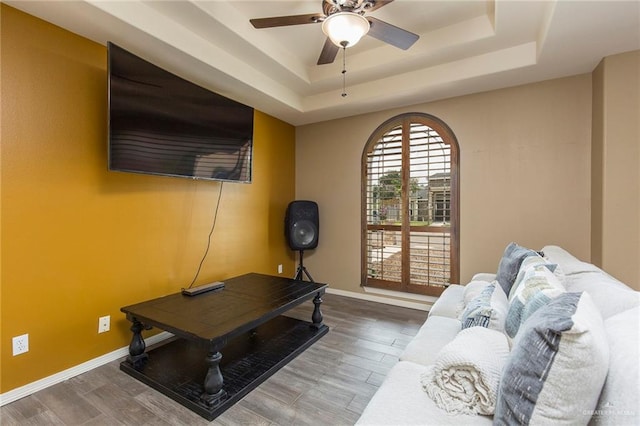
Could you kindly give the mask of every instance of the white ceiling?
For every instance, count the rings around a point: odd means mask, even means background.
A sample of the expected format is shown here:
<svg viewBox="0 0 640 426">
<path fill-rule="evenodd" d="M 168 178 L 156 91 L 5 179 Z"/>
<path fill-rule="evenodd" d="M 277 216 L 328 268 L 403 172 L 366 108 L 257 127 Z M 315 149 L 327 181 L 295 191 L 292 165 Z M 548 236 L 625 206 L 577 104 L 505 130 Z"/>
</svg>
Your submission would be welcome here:
<svg viewBox="0 0 640 426">
<path fill-rule="evenodd" d="M 406 52 L 368 36 L 346 51 L 346 80 L 348 96 L 342 97 L 342 53 L 332 65 L 315 65 L 325 39 L 320 24 L 313 24 L 255 30 L 248 20 L 254 18 L 322 12 L 322 0 L 276 1 L 263 0 L 97 1 L 93 0 L 37 1 L 3 0 L 5 3 L 102 44 L 111 41 L 150 61 L 203 86 L 293 124 L 298 125 L 484 91 L 592 71 L 603 57 L 640 48 L 640 0 L 631 1 L 397 0 L 371 13 L 375 17 L 420 35 L 420 39 Z"/>
</svg>

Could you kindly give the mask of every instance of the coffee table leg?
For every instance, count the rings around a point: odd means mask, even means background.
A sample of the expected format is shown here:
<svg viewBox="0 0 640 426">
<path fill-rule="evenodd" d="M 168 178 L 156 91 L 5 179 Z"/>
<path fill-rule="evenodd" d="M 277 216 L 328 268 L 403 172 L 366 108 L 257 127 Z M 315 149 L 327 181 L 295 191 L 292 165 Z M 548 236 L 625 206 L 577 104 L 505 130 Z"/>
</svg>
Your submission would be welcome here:
<svg viewBox="0 0 640 426">
<path fill-rule="evenodd" d="M 148 354 L 145 353 L 146 345 L 141 333 L 145 329 L 150 329 L 151 327 L 146 326 L 135 318 L 132 318 L 132 325 L 130 329 L 133 334 L 129 347 L 129 353 L 127 360 L 133 367 L 137 369 L 141 368 L 148 359 Z"/>
<path fill-rule="evenodd" d="M 323 318 L 322 313 L 320 307 L 323 301 L 321 297 L 321 293 L 319 291 L 313 300 L 314 306 L 314 310 L 312 314 L 312 326 L 318 330 L 323 324 Z"/>
<path fill-rule="evenodd" d="M 226 393 L 223 388 L 223 377 L 220 370 L 219 365 L 223 355 L 216 349 L 211 350 L 207 356 L 206 361 L 209 367 L 204 384 L 204 392 L 201 396 L 201 400 L 210 407 L 218 406 L 223 400 Z"/>
</svg>

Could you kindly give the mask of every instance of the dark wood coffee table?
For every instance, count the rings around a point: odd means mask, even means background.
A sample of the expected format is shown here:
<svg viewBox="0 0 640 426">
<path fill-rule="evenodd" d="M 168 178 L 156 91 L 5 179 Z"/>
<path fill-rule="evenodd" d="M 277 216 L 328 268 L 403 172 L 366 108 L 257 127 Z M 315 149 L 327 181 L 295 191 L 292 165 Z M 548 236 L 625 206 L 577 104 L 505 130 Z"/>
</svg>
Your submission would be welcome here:
<svg viewBox="0 0 640 426">
<path fill-rule="evenodd" d="M 178 293 L 121 308 L 131 323 L 132 338 L 127 359 L 121 363 L 121 370 L 154 388 L 209 420 L 215 418 L 329 331 L 324 324 L 320 306 L 327 285 L 253 273 L 226 280 L 224 289 L 189 297 Z M 175 335 L 169 341 L 147 351 L 141 331 L 157 327 Z M 311 323 L 280 315 L 288 310 L 312 298 L 314 305 Z"/>
</svg>

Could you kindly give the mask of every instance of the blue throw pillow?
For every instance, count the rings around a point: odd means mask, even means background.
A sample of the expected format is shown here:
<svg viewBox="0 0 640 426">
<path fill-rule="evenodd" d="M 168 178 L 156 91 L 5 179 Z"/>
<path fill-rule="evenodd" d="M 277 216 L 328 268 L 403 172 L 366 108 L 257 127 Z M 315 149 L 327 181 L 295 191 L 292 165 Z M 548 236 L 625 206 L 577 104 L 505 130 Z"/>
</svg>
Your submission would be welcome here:
<svg viewBox="0 0 640 426">
<path fill-rule="evenodd" d="M 494 281 L 483 289 L 480 294 L 471 300 L 464 309 L 459 318 L 462 323 L 462 329 L 477 326 L 503 331 L 508 307 L 508 300 L 498 283 Z"/>
<path fill-rule="evenodd" d="M 529 256 L 540 256 L 536 251 L 520 246 L 514 242 L 511 242 L 506 248 L 502 257 L 499 263 L 496 278 L 506 295 L 508 296 L 515 280 L 523 260 Z"/>
</svg>

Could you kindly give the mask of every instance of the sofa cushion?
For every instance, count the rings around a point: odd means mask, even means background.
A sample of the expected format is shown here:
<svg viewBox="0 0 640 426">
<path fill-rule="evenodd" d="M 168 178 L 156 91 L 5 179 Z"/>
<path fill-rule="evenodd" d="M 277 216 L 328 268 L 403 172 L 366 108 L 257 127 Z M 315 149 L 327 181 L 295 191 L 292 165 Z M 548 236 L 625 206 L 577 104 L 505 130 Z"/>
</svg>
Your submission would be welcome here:
<svg viewBox="0 0 640 426">
<path fill-rule="evenodd" d="M 463 297 L 465 290 L 465 286 L 453 284 L 448 286 L 429 310 L 429 316 L 443 316 L 451 318 L 457 318 L 463 307 Z"/>
<path fill-rule="evenodd" d="M 467 304 L 460 317 L 463 329 L 476 326 L 486 327 L 494 330 L 503 331 L 508 307 L 508 300 L 501 287 L 495 280 L 494 282 L 488 285 L 473 299 Z"/>
<path fill-rule="evenodd" d="M 508 244 L 499 263 L 496 278 L 502 287 L 505 294 L 509 294 L 522 262 L 527 256 L 536 256 L 539 254 L 535 251 L 521 246 L 520 246 L 514 242 Z"/>
<path fill-rule="evenodd" d="M 522 276 L 522 281 L 513 286 L 509 299 L 509 306 L 505 323 L 505 331 L 512 339 L 516 334 L 521 324 L 537 310 L 548 303 L 551 300 L 564 292 L 564 288 L 558 279 L 547 267 L 548 266 L 542 258 L 538 262 L 536 257 L 528 257 L 523 264 L 523 271 L 520 272 L 519 277 Z"/>
<path fill-rule="evenodd" d="M 598 404 L 590 422 L 597 425 L 640 425 L 640 365 L 638 361 L 640 357 L 640 307 L 636 307 L 613 316 L 604 321 L 604 325 L 610 350 L 609 370 Z"/>
<path fill-rule="evenodd" d="M 609 349 L 601 316 L 587 293 L 564 293 L 536 311 L 522 326 L 515 339 L 511 353 L 505 367 L 500 385 L 494 420 L 496 424 L 587 424 L 596 405 L 607 373 L 609 358 Z"/>
<path fill-rule="evenodd" d="M 496 275 L 497 274 L 493 273 L 480 272 L 473 275 L 471 281 L 480 281 L 491 282 L 495 280 L 496 280 Z"/>
<path fill-rule="evenodd" d="M 543 248 L 545 257 L 552 262 L 558 263 L 564 274 L 564 284 L 567 291 L 574 292 L 586 291 L 591 295 L 592 299 L 602 314 L 604 320 L 625 310 L 640 306 L 640 292 L 635 291 L 594 265 L 579 260 L 561 247 L 550 245 Z"/>
<path fill-rule="evenodd" d="M 356 424 L 361 425 L 423 425 L 428 424 L 445 426 L 450 425 L 491 425 L 492 421 L 490 416 L 464 415 L 453 415 L 438 408 L 434 401 L 423 391 L 420 378 L 426 371 L 428 367 L 410 362 L 400 361 L 390 370 L 381 386 L 370 401 Z"/>
<path fill-rule="evenodd" d="M 431 364 L 440 350 L 456 336 L 461 329 L 461 322 L 456 318 L 451 318 L 440 316 L 430 316 L 420 329 L 416 335 L 409 343 L 400 357 L 400 360 L 410 361 L 425 365 Z"/>
<path fill-rule="evenodd" d="M 606 319 L 621 312 L 635 307 L 640 306 L 640 292 L 631 289 L 601 270 L 600 272 L 588 272 L 566 276 L 565 280 L 565 284 L 567 291 L 576 292 L 584 291 L 590 294 L 595 304 L 598 308 L 603 318 Z"/>
<path fill-rule="evenodd" d="M 551 262 L 560 265 L 562 272 L 566 275 L 571 275 L 586 272 L 598 272 L 602 271 L 595 265 L 581 261 L 571 254 L 562 248 L 554 245 L 548 245 L 543 248 L 544 257 L 548 259 Z"/>
</svg>

